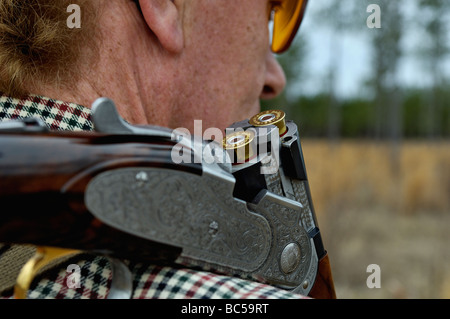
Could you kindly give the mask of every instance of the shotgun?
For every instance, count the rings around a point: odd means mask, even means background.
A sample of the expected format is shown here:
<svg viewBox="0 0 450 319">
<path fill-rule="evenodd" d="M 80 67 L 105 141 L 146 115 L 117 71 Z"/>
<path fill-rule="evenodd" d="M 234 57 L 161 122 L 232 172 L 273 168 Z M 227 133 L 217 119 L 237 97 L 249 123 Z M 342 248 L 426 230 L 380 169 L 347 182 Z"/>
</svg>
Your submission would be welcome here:
<svg viewBox="0 0 450 319">
<path fill-rule="evenodd" d="M 113 101 L 101 97 L 92 106 L 93 132 L 50 131 L 37 118 L 0 123 L 0 197 L 3 212 L 0 216 L 0 243 L 31 244 L 39 247 L 37 254 L 22 270 L 16 286 L 16 296 L 24 297 L 36 271 L 52 259 L 75 251 L 103 254 L 114 262 L 116 281 L 123 291 L 118 296 L 130 296 L 130 278 L 119 260 L 137 260 L 165 264 L 176 263 L 190 267 L 196 267 L 266 283 L 315 298 L 336 298 L 328 255 L 324 247 L 313 206 L 297 127 L 294 122 L 285 120 L 285 113 L 277 110 L 263 112 L 247 120 L 235 123 L 228 128 L 224 138 L 207 139 L 190 135 L 185 131 L 152 126 L 131 125 L 120 117 Z"/>
</svg>

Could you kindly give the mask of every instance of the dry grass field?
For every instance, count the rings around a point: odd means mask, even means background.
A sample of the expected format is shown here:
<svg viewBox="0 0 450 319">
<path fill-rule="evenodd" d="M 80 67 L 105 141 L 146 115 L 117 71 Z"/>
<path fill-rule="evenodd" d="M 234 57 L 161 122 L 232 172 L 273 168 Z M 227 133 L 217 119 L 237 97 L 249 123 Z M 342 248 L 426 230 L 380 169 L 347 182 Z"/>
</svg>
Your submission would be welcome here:
<svg viewBox="0 0 450 319">
<path fill-rule="evenodd" d="M 390 144 L 365 141 L 343 141 L 332 143 L 321 140 L 303 140 L 302 143 L 314 204 L 326 247 L 329 252 L 338 298 L 450 298 L 450 141 L 433 142 L 407 141 L 396 147 Z M 366 267 L 371 264 L 378 264 L 381 270 L 381 288 L 368 288 L 366 282 L 369 274 Z"/>
</svg>

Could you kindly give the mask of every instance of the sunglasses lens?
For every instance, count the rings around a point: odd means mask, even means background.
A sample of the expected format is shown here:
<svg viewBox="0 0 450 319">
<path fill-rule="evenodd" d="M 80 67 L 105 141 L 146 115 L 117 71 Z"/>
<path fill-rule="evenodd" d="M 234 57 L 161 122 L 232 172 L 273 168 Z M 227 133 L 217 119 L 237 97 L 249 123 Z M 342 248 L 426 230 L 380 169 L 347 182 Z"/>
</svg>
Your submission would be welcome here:
<svg viewBox="0 0 450 319">
<path fill-rule="evenodd" d="M 288 49 L 296 34 L 299 28 L 306 8 L 307 0 L 281 0 L 275 8 L 273 30 L 272 47 L 272 51 L 276 53 L 280 53 Z"/>
</svg>

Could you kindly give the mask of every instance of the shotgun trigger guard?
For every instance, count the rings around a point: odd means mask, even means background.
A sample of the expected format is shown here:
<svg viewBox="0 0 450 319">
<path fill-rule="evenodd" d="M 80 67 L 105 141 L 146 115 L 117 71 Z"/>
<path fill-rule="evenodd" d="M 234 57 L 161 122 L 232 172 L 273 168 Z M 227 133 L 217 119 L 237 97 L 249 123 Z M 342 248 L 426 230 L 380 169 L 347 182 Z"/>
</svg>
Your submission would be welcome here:
<svg viewBox="0 0 450 319">
<path fill-rule="evenodd" d="M 51 263 L 51 262 L 63 257 L 78 253 L 78 251 L 58 248 L 46 247 L 37 247 L 35 255 L 25 264 L 21 270 L 17 279 L 16 284 L 14 288 L 14 299 L 27 299 L 27 295 L 29 288 L 35 277 L 42 268 Z"/>
<path fill-rule="evenodd" d="M 75 250 L 52 247 L 37 247 L 35 255 L 24 265 L 19 274 L 14 289 L 14 299 L 27 299 L 29 288 L 37 274 L 46 266 L 61 258 L 80 253 L 82 251 Z M 121 261 L 112 257 L 106 256 L 110 263 L 112 271 L 112 280 L 107 299 L 131 299 L 133 289 L 132 280 L 132 276 L 130 271 L 126 265 Z"/>
</svg>

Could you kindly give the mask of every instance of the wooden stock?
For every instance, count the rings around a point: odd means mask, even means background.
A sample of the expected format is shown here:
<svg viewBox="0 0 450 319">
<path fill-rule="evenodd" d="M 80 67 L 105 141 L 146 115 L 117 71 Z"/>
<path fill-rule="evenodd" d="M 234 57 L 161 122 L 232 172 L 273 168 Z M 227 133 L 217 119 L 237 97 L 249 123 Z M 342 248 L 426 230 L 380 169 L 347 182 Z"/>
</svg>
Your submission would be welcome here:
<svg viewBox="0 0 450 319">
<path fill-rule="evenodd" d="M 0 133 L 0 243 L 28 244 L 91 251 L 115 252 L 110 255 L 121 258 L 164 262 L 175 260 L 180 255 L 181 249 L 157 243 L 120 231 L 101 222 L 88 211 L 84 203 L 84 194 L 87 184 L 95 175 L 110 169 L 129 167 L 162 167 L 188 171 L 195 174 L 201 174 L 201 166 L 197 164 L 189 164 L 175 165 L 170 158 L 174 143 L 169 139 L 141 136 L 122 136 L 106 135 L 90 132 L 54 132 L 50 133 Z"/>
<path fill-rule="evenodd" d="M 319 262 L 318 271 L 315 283 L 313 287 L 310 292 L 309 296 L 316 299 L 336 299 L 336 295 L 335 290 L 328 254 L 326 254 Z"/>
</svg>

